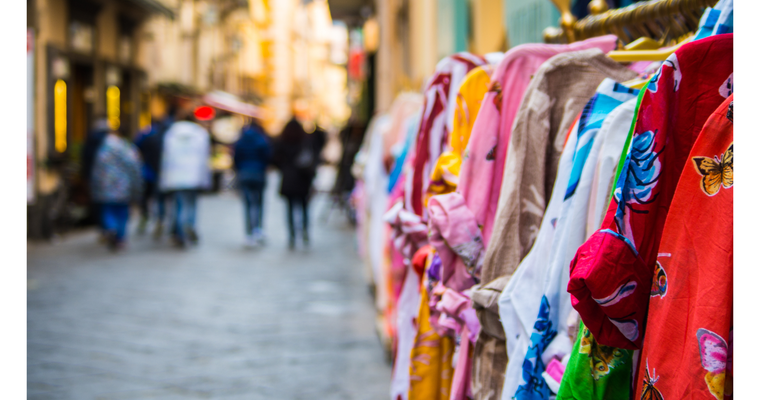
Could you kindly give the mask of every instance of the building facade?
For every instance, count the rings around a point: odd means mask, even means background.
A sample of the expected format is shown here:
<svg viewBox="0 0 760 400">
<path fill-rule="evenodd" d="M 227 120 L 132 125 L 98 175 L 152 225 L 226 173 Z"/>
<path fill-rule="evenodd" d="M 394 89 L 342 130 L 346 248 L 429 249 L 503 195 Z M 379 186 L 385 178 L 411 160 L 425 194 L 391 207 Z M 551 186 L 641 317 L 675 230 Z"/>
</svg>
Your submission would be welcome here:
<svg viewBox="0 0 760 400">
<path fill-rule="evenodd" d="M 29 88 L 33 88 L 30 140 L 30 190 L 28 206 L 28 236 L 35 238 L 49 238 L 54 233 L 92 221 L 88 191 L 81 176 L 81 150 L 96 118 L 106 116 L 112 128 L 118 128 L 133 136 L 173 108 L 188 106 L 201 100 L 205 93 L 219 92 L 262 107 L 266 110 L 264 126 L 270 133 L 277 134 L 291 116 L 296 103 L 305 109 L 304 115 L 326 128 L 343 125 L 349 116 L 347 83 L 348 31 L 345 23 L 332 21 L 327 0 L 27 0 L 29 44 L 32 63 Z"/>
<path fill-rule="evenodd" d="M 135 134 L 149 119 L 148 104 L 149 86 L 147 69 L 139 60 L 143 24 L 150 16 L 158 14 L 165 18 L 174 18 L 174 12 L 158 0 L 27 0 L 28 13 L 27 24 L 33 62 L 29 79 L 33 88 L 31 146 L 33 183 L 28 210 L 28 232 L 30 237 L 51 237 L 55 220 L 64 225 L 75 224 L 87 214 L 88 199 L 80 171 L 82 146 L 97 116 L 107 116 L 111 126 Z"/>
</svg>

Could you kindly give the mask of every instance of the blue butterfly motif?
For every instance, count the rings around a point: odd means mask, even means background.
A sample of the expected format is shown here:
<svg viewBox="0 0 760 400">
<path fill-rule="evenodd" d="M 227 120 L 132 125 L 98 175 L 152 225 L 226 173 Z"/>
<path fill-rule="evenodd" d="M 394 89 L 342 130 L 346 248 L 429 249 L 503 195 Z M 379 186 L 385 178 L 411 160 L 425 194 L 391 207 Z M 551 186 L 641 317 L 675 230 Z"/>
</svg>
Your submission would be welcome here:
<svg viewBox="0 0 760 400">
<path fill-rule="evenodd" d="M 618 207 L 615 214 L 615 219 L 618 230 L 622 235 L 630 239 L 634 243 L 629 222 L 625 217 L 628 211 L 635 213 L 647 213 L 646 210 L 637 209 L 635 205 L 649 204 L 655 201 L 659 194 L 654 191 L 659 180 L 661 171 L 661 164 L 659 157 L 663 150 L 663 145 L 658 150 L 655 140 L 657 130 L 653 131 L 648 131 L 634 136 L 616 187 L 614 194 Z"/>
</svg>

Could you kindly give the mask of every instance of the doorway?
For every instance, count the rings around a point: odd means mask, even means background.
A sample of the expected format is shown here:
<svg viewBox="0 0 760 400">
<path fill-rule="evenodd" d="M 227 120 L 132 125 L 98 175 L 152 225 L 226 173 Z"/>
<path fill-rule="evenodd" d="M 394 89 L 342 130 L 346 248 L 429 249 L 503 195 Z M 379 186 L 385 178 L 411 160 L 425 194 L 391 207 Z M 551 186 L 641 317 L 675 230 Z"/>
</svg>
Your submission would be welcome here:
<svg viewBox="0 0 760 400">
<path fill-rule="evenodd" d="M 95 100 L 94 79 L 94 69 L 92 63 L 72 63 L 70 109 L 70 128 L 68 136 L 68 170 L 66 174 L 70 185 L 70 202 L 75 220 L 89 219 L 87 209 L 90 202 L 90 193 L 83 176 L 82 163 L 82 152 L 94 119 L 93 113 Z"/>
</svg>

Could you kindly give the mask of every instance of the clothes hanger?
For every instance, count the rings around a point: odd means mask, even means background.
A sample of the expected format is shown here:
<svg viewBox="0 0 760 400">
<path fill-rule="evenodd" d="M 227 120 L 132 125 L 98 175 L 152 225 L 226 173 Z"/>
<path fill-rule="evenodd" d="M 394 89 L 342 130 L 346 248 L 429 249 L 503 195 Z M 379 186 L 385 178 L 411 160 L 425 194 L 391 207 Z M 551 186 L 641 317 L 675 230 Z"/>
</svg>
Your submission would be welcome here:
<svg viewBox="0 0 760 400">
<path fill-rule="evenodd" d="M 673 46 L 654 50 L 617 50 L 609 52 L 607 56 L 618 62 L 658 61 L 664 61 L 677 50 L 682 46 L 692 40 L 694 36 L 690 35 L 685 39 Z"/>
<path fill-rule="evenodd" d="M 643 36 L 623 47 L 625 51 L 640 50 L 653 50 L 658 49 L 662 47 L 662 42 L 658 41 L 646 36 Z"/>
</svg>

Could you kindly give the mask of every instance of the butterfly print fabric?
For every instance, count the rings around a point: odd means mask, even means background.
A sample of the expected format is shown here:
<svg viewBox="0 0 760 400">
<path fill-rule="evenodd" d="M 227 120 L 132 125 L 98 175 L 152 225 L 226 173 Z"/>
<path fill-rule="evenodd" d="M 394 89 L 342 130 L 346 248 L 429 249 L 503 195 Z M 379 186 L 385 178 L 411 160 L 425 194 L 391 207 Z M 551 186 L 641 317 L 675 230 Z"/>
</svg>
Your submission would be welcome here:
<svg viewBox="0 0 760 400">
<path fill-rule="evenodd" d="M 664 297 L 667 292 L 667 275 L 665 271 L 659 261 L 655 265 L 654 278 L 652 284 L 652 288 L 650 294 L 651 297 L 657 296 Z"/>
<path fill-rule="evenodd" d="M 657 387 L 665 399 L 729 399 L 732 395 L 732 384 L 733 268 L 733 188 L 720 184 L 720 189 L 711 195 L 705 191 L 703 181 L 705 176 L 689 161 L 683 169 L 664 228 L 656 265 L 659 270 L 653 278 L 641 359 L 648 361 L 650 367 L 655 367 L 659 377 Z M 690 160 L 705 158 L 715 160 L 714 156 L 723 154 L 733 146 L 733 124 L 726 114 L 734 95 L 730 95 L 710 116 L 689 155 Z M 638 381 L 637 393 L 647 393 L 647 385 Z M 641 365 L 639 377 L 645 372 Z M 683 356 L 673 357 L 675 353 Z"/>
<path fill-rule="evenodd" d="M 656 370 L 652 370 L 652 372 L 650 375 L 648 362 L 647 361 L 643 383 L 644 387 L 643 391 L 640 398 L 642 400 L 665 400 L 662 394 L 656 386 L 655 386 L 660 377 L 656 375 Z"/>
<path fill-rule="evenodd" d="M 662 232 L 679 179 L 687 163 L 691 172 L 697 174 L 689 154 L 707 119 L 725 99 L 720 91 L 724 82 L 733 72 L 733 34 L 725 34 L 711 37 L 684 45 L 671 56 L 643 92 L 627 154 L 620 168 L 614 195 L 601 228 L 580 247 L 570 265 L 570 280 L 567 288 L 571 295 L 572 304 L 600 344 L 638 350 L 642 345 L 644 324 Z M 597 300 L 610 298 L 622 286 L 636 284 L 632 292 L 614 302 L 600 304 Z M 664 260 L 660 259 L 671 290 L 674 279 Z M 722 149 L 706 155 L 723 154 L 728 147 L 729 142 Z M 695 184 L 699 190 L 699 178 Z"/>
<path fill-rule="evenodd" d="M 693 157 L 692 159 L 699 174 L 703 176 L 701 182 L 701 186 L 706 195 L 712 196 L 716 195 L 722 186 L 727 189 L 733 186 L 733 142 L 726 151 L 722 153 L 720 157 L 716 156 L 712 158 L 706 157 Z"/>
</svg>

